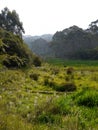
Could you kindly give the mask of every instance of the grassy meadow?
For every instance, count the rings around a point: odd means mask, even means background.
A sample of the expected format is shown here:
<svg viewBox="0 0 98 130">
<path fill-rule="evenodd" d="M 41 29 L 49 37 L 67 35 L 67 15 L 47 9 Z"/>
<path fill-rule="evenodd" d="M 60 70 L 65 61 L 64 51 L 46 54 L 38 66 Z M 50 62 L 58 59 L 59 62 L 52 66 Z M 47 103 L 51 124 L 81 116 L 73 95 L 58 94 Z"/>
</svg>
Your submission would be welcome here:
<svg viewBox="0 0 98 130">
<path fill-rule="evenodd" d="M 47 62 L 50 64 L 60 66 L 66 66 L 64 67 L 69 66 L 80 67 L 78 68 L 83 67 L 97 67 L 98 65 L 98 60 L 65 60 L 57 58 L 53 59 L 55 58 L 51 59 L 47 59 Z"/>
<path fill-rule="evenodd" d="M 48 60 L 47 63 L 43 63 L 41 67 L 36 67 L 32 66 L 31 68 L 19 69 L 8 69 L 0 64 L 0 130 L 98 130 L 98 61 L 65 61 L 56 59 L 54 60 Z"/>
</svg>

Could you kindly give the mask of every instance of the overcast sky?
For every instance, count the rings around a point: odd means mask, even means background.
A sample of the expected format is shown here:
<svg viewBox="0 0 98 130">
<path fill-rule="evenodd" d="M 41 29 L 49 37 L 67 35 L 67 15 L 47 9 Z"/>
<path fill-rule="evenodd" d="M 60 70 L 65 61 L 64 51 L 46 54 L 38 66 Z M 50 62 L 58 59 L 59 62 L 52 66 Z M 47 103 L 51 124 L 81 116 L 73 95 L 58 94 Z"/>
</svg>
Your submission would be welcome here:
<svg viewBox="0 0 98 130">
<path fill-rule="evenodd" d="M 0 9 L 1 11 L 4 7 L 8 7 L 11 10 L 15 9 L 18 14 L 19 14 L 20 20 L 21 21 L 23 22 L 23 26 L 27 35 L 37 35 L 48 34 L 52 34 L 56 32 L 57 31 L 59 31 L 69 27 L 73 25 L 76 25 L 82 28 L 87 28 L 89 24 L 93 21 L 98 19 L 98 0 L 0 0 Z"/>
</svg>

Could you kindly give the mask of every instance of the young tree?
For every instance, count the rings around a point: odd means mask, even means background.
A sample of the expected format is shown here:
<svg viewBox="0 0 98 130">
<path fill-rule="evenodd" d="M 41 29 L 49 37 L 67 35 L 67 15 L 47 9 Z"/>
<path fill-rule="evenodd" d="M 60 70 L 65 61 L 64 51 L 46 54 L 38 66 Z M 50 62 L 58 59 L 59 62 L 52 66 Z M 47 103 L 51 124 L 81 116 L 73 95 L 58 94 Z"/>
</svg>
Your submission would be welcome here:
<svg viewBox="0 0 98 130">
<path fill-rule="evenodd" d="M 22 37 L 22 33 L 25 33 L 22 22 L 20 22 L 19 16 L 14 9 L 12 12 L 6 7 L 1 11 L 0 16 L 0 27 L 8 31 L 10 31 L 15 34 L 20 35 L 18 36 Z"/>
<path fill-rule="evenodd" d="M 98 20 L 95 21 L 91 22 L 91 25 L 90 23 L 89 28 L 90 32 L 95 33 L 93 34 L 98 33 Z"/>
</svg>

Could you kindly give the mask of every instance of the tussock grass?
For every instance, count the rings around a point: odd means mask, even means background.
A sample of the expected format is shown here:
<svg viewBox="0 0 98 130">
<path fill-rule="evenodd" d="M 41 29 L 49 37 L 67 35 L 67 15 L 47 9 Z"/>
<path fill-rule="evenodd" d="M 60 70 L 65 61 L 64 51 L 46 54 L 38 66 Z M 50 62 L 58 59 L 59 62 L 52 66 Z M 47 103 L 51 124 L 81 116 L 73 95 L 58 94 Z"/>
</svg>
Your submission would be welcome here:
<svg viewBox="0 0 98 130">
<path fill-rule="evenodd" d="M 82 71 L 80 67 L 73 67 L 73 68 L 70 73 L 66 71 L 71 67 L 62 67 L 54 66 L 47 64 L 42 65 L 44 66 L 38 67 L 34 67 L 22 69 L 8 69 L 3 66 L 0 69 L 0 130 L 46 130 L 44 129 L 51 130 L 55 130 L 53 129 L 60 130 L 89 130 L 87 129 L 94 130 L 92 129 L 97 130 L 98 128 L 98 85 L 97 87 L 98 81 L 98 72 L 94 70 L 95 71 L 92 71 L 92 67 L 88 70 L 87 71 L 85 67 L 82 67 Z M 74 91 L 71 91 L 71 93 L 66 93 L 65 89 L 66 87 L 66 83 L 67 85 L 68 83 L 67 89 L 75 87 Z M 65 91 L 61 92 L 62 88 L 62 86 L 64 90 Z M 59 88 L 59 91 L 56 89 Z M 37 80 L 36 76 L 38 76 Z M 87 86 L 89 87 L 84 87 Z"/>
</svg>

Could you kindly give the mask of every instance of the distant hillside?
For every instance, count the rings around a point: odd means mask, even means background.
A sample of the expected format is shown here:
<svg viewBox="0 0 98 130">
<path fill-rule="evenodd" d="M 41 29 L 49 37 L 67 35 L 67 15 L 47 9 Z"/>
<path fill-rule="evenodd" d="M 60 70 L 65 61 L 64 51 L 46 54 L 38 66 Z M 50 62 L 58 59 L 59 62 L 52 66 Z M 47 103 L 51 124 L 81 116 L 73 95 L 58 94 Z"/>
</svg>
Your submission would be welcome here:
<svg viewBox="0 0 98 130">
<path fill-rule="evenodd" d="M 45 35 L 37 36 L 24 36 L 23 38 L 26 43 L 35 54 L 43 58 L 49 57 L 53 57 L 53 53 L 54 54 L 51 50 L 50 45 L 51 40 L 52 42 L 52 36 L 54 35 L 48 34 L 43 34 Z"/>
<path fill-rule="evenodd" d="M 34 36 L 26 35 L 28 36 L 23 36 L 24 41 L 29 45 L 30 48 L 32 43 L 32 42 L 36 40 L 41 38 L 48 42 L 52 41 L 52 36 L 54 35 L 50 34 L 43 34 L 45 35 L 38 36 Z"/>
<path fill-rule="evenodd" d="M 92 31 L 92 28 L 91 28 L 84 30 L 82 28 L 78 28 L 80 27 L 74 25 L 74 26 L 67 28 L 61 31 L 57 31 L 53 36 L 51 35 L 45 35 L 38 37 L 40 36 L 32 37 L 30 36 L 24 37 L 24 41 L 28 44 L 32 51 L 39 56 L 40 56 L 44 58 L 48 57 L 66 59 L 98 59 L 98 35 L 97 31 Z M 49 39 L 50 37 L 50 41 Z M 47 39 L 49 40 L 46 40 Z"/>
<path fill-rule="evenodd" d="M 53 51 L 54 53 L 55 51 L 55 56 L 56 58 L 71 59 L 94 59 L 95 54 L 96 55 L 98 48 L 97 50 L 98 44 L 98 34 L 93 34 L 76 26 L 72 26 L 72 27 L 65 29 L 62 31 L 56 32 L 53 37 L 53 39 L 51 43 L 51 47 Z"/>
<path fill-rule="evenodd" d="M 41 38 L 38 39 L 32 42 L 31 46 L 31 50 L 36 54 L 42 57 L 45 57 L 45 53 L 46 54 L 50 51 L 49 48 L 49 43 L 45 40 Z"/>
</svg>

